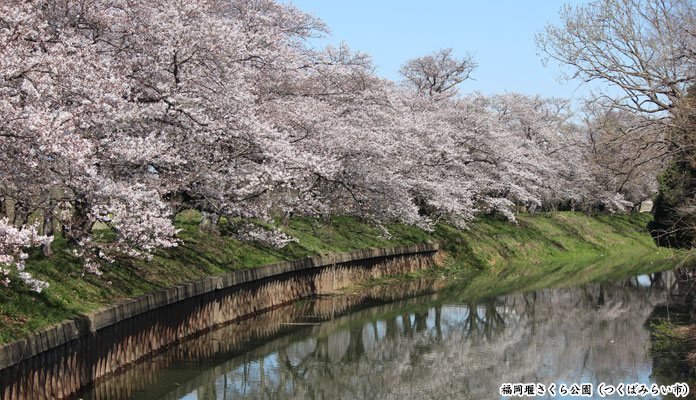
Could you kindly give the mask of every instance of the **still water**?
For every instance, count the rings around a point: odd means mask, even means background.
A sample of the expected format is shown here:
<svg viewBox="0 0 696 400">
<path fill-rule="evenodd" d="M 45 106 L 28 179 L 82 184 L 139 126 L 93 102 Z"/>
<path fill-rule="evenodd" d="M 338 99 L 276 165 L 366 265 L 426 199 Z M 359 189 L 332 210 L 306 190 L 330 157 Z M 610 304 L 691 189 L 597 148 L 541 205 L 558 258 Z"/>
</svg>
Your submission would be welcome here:
<svg viewBox="0 0 696 400">
<path fill-rule="evenodd" d="M 417 281 L 341 297 L 331 297 L 297 303 L 211 332 L 175 347 L 95 386 L 80 396 L 86 399 L 225 399 L 248 398 L 345 399 L 501 399 L 500 388 L 503 383 L 593 384 L 593 398 L 600 398 L 596 391 L 600 383 L 615 385 L 622 383 L 669 384 L 674 382 L 654 371 L 647 320 L 658 310 L 664 311 L 672 275 L 666 272 L 569 288 L 547 289 L 478 300 L 468 300 L 454 288 L 443 288 L 444 283 Z M 663 398 L 662 396 L 626 397 L 614 394 L 605 398 Z M 538 398 L 589 398 L 547 394 Z"/>
</svg>

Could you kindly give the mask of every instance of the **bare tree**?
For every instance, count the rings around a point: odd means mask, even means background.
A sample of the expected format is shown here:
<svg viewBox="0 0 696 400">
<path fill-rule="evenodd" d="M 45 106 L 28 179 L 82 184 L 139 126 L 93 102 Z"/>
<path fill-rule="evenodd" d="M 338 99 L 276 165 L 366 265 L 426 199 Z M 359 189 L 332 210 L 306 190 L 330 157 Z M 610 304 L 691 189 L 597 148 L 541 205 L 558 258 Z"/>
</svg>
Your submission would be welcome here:
<svg viewBox="0 0 696 400">
<path fill-rule="evenodd" d="M 665 160 L 669 158 L 669 148 L 665 143 L 661 130 L 655 128 L 653 121 L 633 112 L 614 108 L 601 102 L 587 103 L 584 112 L 584 122 L 582 143 L 590 172 L 596 186 L 612 192 L 620 193 L 637 208 L 641 202 L 650 198 L 658 192 L 657 175 L 664 167 Z"/>
<path fill-rule="evenodd" d="M 408 84 L 412 86 L 420 93 L 426 93 L 430 96 L 436 96 L 446 94 L 448 98 L 457 93 L 455 86 L 469 78 L 471 73 L 477 66 L 471 53 L 458 60 L 452 53 L 454 51 L 450 48 L 435 51 L 433 54 L 418 58 L 408 60 L 401 68 L 399 72 L 405 79 Z"/>
<path fill-rule="evenodd" d="M 672 160 L 660 177 L 660 192 L 655 203 L 655 219 L 649 228 L 661 245 L 691 247 L 696 240 L 696 221 L 693 217 L 696 203 L 696 154 L 693 147 L 693 101 L 690 93 L 696 81 L 696 3 L 692 0 L 595 0 L 587 4 L 575 7 L 566 5 L 560 12 L 561 22 L 558 26 L 549 25 L 536 37 L 537 45 L 546 60 L 552 59 L 570 68 L 569 78 L 579 78 L 586 82 L 595 81 L 608 83 L 622 91 L 623 95 L 616 98 L 602 95 L 601 103 L 608 104 L 610 108 L 627 110 L 641 115 L 650 127 L 642 123 L 625 130 L 611 128 L 617 141 L 608 155 L 620 159 L 622 154 L 633 154 L 624 165 L 609 163 L 619 169 L 625 178 L 620 183 L 623 188 L 631 181 L 631 175 L 624 173 L 637 171 L 623 167 L 637 164 L 644 166 L 653 162 L 652 156 L 645 157 L 655 148 L 649 145 L 663 139 L 665 146 L 658 144 L 659 150 L 656 155 L 672 156 Z M 652 138 L 645 141 L 639 137 L 647 132 Z M 625 147 L 632 147 L 638 151 L 627 151 Z"/>
<path fill-rule="evenodd" d="M 694 66 L 694 32 L 696 8 L 693 0 L 597 0 L 587 4 L 574 7 L 566 4 L 560 11 L 561 22 L 559 26 L 549 25 L 536 36 L 536 43 L 546 63 L 550 58 L 571 68 L 567 78 L 579 78 L 586 82 L 595 81 L 607 82 L 621 89 L 626 95 L 616 100 L 617 105 L 639 112 L 653 114 L 672 110 L 696 77 Z"/>
</svg>

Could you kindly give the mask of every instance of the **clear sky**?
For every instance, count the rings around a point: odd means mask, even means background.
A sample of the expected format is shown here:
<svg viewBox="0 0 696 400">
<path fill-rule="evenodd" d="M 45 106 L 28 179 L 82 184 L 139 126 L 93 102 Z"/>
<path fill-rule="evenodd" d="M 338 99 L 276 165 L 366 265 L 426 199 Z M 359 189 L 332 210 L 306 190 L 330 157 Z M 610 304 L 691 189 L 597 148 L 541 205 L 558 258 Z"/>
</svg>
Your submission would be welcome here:
<svg viewBox="0 0 696 400">
<path fill-rule="evenodd" d="M 456 55 L 472 54 L 479 65 L 472 75 L 473 80 L 462 83 L 459 89 L 464 93 L 479 91 L 485 94 L 512 92 L 571 98 L 581 97 L 589 91 L 585 86 L 578 88 L 578 82 L 558 82 L 559 67 L 555 65 L 543 66 L 534 42 L 535 33 L 541 31 L 547 23 L 557 23 L 559 10 L 566 0 L 432 0 L 428 1 L 396 0 L 294 0 L 290 2 L 302 10 L 322 19 L 331 28 L 331 33 L 326 39 L 316 42 L 316 46 L 343 41 L 352 49 L 368 53 L 373 57 L 379 75 L 394 80 L 400 80 L 398 69 L 408 59 L 422 56 L 441 48 L 453 48 Z M 583 0 L 572 0 L 573 5 Z"/>
</svg>

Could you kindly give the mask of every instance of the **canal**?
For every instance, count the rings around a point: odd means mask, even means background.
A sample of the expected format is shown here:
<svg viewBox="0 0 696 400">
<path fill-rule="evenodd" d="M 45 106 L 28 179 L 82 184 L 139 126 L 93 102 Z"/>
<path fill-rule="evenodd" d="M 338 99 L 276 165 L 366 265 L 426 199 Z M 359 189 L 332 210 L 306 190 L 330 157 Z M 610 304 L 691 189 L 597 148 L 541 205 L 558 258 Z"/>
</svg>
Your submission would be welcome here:
<svg viewBox="0 0 696 400">
<path fill-rule="evenodd" d="M 650 324 L 659 315 L 669 313 L 670 289 L 675 284 L 672 272 L 650 274 L 560 288 L 550 288 L 477 299 L 468 298 L 462 286 L 442 279 L 409 281 L 385 287 L 379 286 L 357 292 L 302 301 L 211 331 L 167 350 L 117 375 L 103 380 L 79 395 L 85 399 L 235 399 L 239 398 L 356 399 L 502 399 L 501 389 L 526 390 L 529 383 L 542 384 L 545 394 L 536 398 L 589 398 L 560 394 L 563 384 L 570 392 L 574 383 L 592 391 L 592 398 L 599 398 L 599 386 L 627 389 L 630 384 L 667 385 L 689 377 L 681 376 L 678 368 L 659 367 L 669 362 L 651 353 Z M 628 398 L 616 392 L 604 398 Z M 632 398 L 674 398 L 646 395 Z"/>
</svg>

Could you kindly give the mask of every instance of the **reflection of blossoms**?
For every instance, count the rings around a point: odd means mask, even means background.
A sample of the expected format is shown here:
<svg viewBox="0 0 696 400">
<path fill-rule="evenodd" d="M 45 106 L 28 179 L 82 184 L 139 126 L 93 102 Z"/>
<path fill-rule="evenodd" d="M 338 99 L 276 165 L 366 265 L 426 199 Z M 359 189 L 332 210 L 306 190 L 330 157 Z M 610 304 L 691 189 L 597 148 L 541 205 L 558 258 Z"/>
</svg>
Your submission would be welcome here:
<svg viewBox="0 0 696 400">
<path fill-rule="evenodd" d="M 284 398 L 382 398 L 386 399 L 455 398 L 500 399 L 499 388 L 503 382 L 539 382 L 547 385 L 557 381 L 556 393 L 560 392 L 560 382 L 586 382 L 596 386 L 600 382 L 638 382 L 650 374 L 651 359 L 644 346 L 650 337 L 643 324 L 655 306 L 662 302 L 666 293 L 654 276 L 654 285 L 646 285 L 635 279 L 587 285 L 579 288 L 546 289 L 522 294 L 513 294 L 480 301 L 453 300 L 445 294 L 412 298 L 372 308 L 361 309 L 331 320 L 312 331 L 298 332 L 267 343 L 261 351 L 239 355 L 211 372 L 245 385 L 228 385 L 227 397 L 260 396 L 270 390 Z M 317 309 L 300 315 L 322 315 Z M 593 374 L 591 381 L 586 378 L 587 370 Z M 415 305 L 438 304 L 427 308 Z M 568 394 L 574 389 L 567 383 Z M 258 378 L 263 368 L 264 380 Z"/>
<path fill-rule="evenodd" d="M 7 218 L 2 218 L 0 221 L 0 264 L 9 267 L 14 267 L 18 272 L 17 276 L 34 290 L 39 293 L 45 288 L 49 286 L 47 282 L 36 279 L 28 272 L 24 271 L 25 267 L 25 260 L 29 257 L 22 248 L 33 246 L 37 246 L 52 243 L 53 236 L 44 236 L 37 233 L 36 227 L 32 226 L 24 226 L 20 228 L 15 227 L 10 224 Z M 11 281 L 8 276 L 10 272 L 9 268 L 0 268 L 0 273 L 5 277 L 0 281 L 4 286 L 8 286 Z"/>
</svg>

